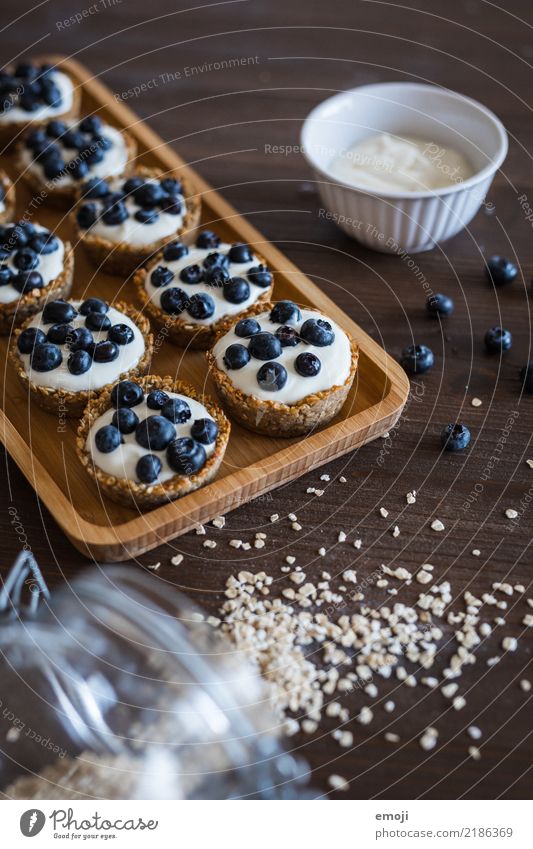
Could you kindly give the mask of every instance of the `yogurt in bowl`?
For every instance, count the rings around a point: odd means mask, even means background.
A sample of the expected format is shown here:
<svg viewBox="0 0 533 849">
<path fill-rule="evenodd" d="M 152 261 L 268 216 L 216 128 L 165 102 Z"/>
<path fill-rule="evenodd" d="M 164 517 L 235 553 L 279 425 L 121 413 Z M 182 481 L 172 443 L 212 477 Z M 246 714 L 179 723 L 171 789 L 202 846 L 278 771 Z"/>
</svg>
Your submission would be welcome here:
<svg viewBox="0 0 533 849">
<path fill-rule="evenodd" d="M 329 98 L 313 110 L 304 123 L 301 139 L 303 151 L 315 174 L 326 217 L 336 222 L 343 231 L 369 247 L 388 253 L 417 252 L 431 249 L 437 243 L 451 237 L 468 225 L 484 200 L 496 171 L 504 161 L 508 146 L 505 129 L 496 116 L 479 103 L 454 92 L 431 85 L 408 83 L 384 83 L 359 87 Z"/>
</svg>

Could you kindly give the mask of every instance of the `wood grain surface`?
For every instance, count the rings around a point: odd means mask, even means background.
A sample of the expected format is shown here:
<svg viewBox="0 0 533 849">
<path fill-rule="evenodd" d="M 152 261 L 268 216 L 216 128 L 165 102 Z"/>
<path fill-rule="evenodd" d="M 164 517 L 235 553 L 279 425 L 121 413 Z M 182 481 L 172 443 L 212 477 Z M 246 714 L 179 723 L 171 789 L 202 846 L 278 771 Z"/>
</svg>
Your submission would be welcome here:
<svg viewBox="0 0 533 849">
<path fill-rule="evenodd" d="M 66 20 L 76 11 L 67 0 L 36 6 L 25 0 L 3 0 L 2 61 L 37 52 L 68 53 L 88 65 L 192 165 L 394 357 L 413 339 L 433 347 L 437 366 L 415 384 L 404 414 L 388 440 L 378 440 L 322 469 L 332 480 L 324 484 L 316 471 L 231 513 L 225 528 L 208 532 L 217 549 L 203 549 L 202 538 L 191 533 L 136 560 L 132 569 L 162 563 L 153 578 L 179 587 L 214 614 L 221 605 L 226 577 L 246 565 L 280 577 L 284 557 L 290 552 L 312 580 L 326 567 L 334 575 L 353 565 L 363 579 L 384 564 L 414 569 L 430 561 L 439 580 L 450 580 L 457 600 L 467 588 L 478 594 L 489 591 L 493 580 L 530 585 L 533 471 L 524 461 L 532 457 L 533 397 L 521 396 L 518 368 L 532 358 L 530 306 L 533 265 L 533 207 L 531 89 L 531 8 L 527 0 L 509 0 L 504 9 L 483 0 L 454 5 L 440 0 L 399 2 L 266 2 L 229 2 L 182 11 L 192 4 L 159 2 L 156 7 L 139 0 L 103 3 L 79 22 Z M 484 206 L 465 233 L 410 262 L 364 250 L 319 214 L 320 203 L 298 148 L 301 122 L 312 107 L 331 93 L 368 82 L 398 79 L 429 82 L 455 89 L 482 101 L 501 117 L 510 135 L 510 152 Z M 508 631 L 519 637 L 519 649 L 489 668 L 486 659 L 501 653 L 499 633 L 478 650 L 478 660 L 460 679 L 467 706 L 454 712 L 440 693 L 389 685 L 382 687 L 371 726 L 354 724 L 354 746 L 343 750 L 330 736 L 335 722 L 328 719 L 314 735 L 293 737 L 290 745 L 311 763 L 313 785 L 327 793 L 327 776 L 335 772 L 351 781 L 347 798 L 526 798 L 532 793 L 531 696 L 520 690 L 519 679 L 531 677 L 531 639 L 520 625 L 526 606 L 514 596 L 508 600 Z M 10 458 L 4 457 L 0 512 L 4 571 L 25 542 L 32 547 L 52 586 L 68 579 L 86 564 L 48 515 Z M 485 279 L 484 256 L 503 252 L 519 264 L 520 275 L 509 287 L 495 291 Z M 466 452 L 441 456 L 438 439 L 443 425 L 458 419 L 469 425 L 474 439 Z M 483 332 L 498 323 L 513 331 L 514 347 L 502 360 L 484 353 Z M 428 288 L 454 297 L 455 314 L 441 326 L 426 317 L 424 303 Z M 227 545 L 232 538 L 252 540 L 257 531 L 268 533 L 265 549 L 239 552 Z M 481 761 L 469 759 L 466 727 L 472 723 L 482 727 Z M 416 741 L 428 723 L 440 727 L 439 747 L 424 753 Z M 363 539 L 362 550 L 336 542 L 340 528 Z M 271 525 L 269 515 L 296 513 L 303 530 L 293 532 L 287 519 Z M 382 707 L 388 689 L 395 690 L 396 712 L 390 717 Z M 401 587 L 399 599 L 413 604 L 421 587 Z M 370 585 L 366 596 L 373 605 L 385 601 L 384 592 Z M 402 741 L 394 747 L 383 739 L 386 729 L 399 733 Z M 437 515 L 446 529 L 437 535 L 428 526 Z M 356 695 L 349 699 L 354 712 L 369 699 Z M 305 493 L 312 486 L 326 489 L 321 499 Z M 511 506 L 520 512 L 512 524 L 503 512 Z M 178 568 L 168 562 L 179 551 L 185 558 Z M 416 489 L 416 504 L 407 505 L 405 495 Z M 320 545 L 329 549 L 326 558 L 316 556 Z M 389 529 L 397 523 L 402 533 L 394 538 Z M 449 658 L 446 653 L 435 666 L 441 670 Z M 470 406 L 473 396 L 482 399 L 481 407 Z M 390 511 L 386 520 L 379 515 L 381 505 Z"/>
</svg>

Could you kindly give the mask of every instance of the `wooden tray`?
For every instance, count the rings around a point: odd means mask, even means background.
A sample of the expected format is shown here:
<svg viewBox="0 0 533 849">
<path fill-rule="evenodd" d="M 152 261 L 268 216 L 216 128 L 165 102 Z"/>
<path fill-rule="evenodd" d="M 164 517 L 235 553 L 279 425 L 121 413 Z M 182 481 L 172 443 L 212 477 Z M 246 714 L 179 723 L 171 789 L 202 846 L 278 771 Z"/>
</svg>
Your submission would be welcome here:
<svg viewBox="0 0 533 849">
<path fill-rule="evenodd" d="M 360 364 L 354 387 L 340 415 L 327 428 L 305 439 L 285 440 L 251 434 L 234 423 L 226 458 L 216 481 L 201 490 L 144 514 L 118 506 L 101 495 L 74 455 L 76 420 L 57 424 L 59 420 L 32 405 L 30 413 L 26 395 L 5 358 L 8 337 L 0 337 L 4 363 L 3 409 L 0 413 L 0 439 L 68 538 L 87 557 L 114 562 L 131 558 L 280 485 L 383 434 L 396 422 L 406 401 L 410 385 L 402 369 L 372 339 L 190 168 L 125 105 L 116 101 L 111 92 L 77 62 L 53 55 L 44 61 L 61 62 L 82 87 L 83 113 L 95 112 L 113 125 L 127 129 L 137 140 L 142 164 L 177 170 L 190 177 L 203 201 L 203 222 L 229 240 L 251 243 L 265 258 L 275 274 L 275 299 L 288 298 L 301 304 L 314 306 L 333 318 L 353 336 L 361 348 Z M 214 395 L 203 352 L 185 352 L 166 341 L 153 359 L 153 373 L 178 375 Z M 133 284 L 118 277 L 97 273 L 88 262 L 81 247 L 77 247 L 74 295 L 88 292 L 109 299 L 116 297 L 136 303 Z M 74 236 L 64 214 L 44 203 L 37 213 L 36 220 L 72 240 Z M 30 198 L 20 180 L 17 184 L 17 214 L 22 215 Z M 11 172 L 9 157 L 5 157 L 1 165 Z"/>
</svg>

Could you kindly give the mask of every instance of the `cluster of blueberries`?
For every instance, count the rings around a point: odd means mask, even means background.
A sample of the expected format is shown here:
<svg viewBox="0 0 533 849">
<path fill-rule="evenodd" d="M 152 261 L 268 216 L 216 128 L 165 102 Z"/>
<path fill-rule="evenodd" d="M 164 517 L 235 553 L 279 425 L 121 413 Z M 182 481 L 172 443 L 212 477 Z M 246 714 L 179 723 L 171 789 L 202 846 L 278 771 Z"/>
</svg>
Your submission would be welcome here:
<svg viewBox="0 0 533 849">
<path fill-rule="evenodd" d="M 58 368 L 63 360 L 63 353 L 60 346 L 65 346 L 70 353 L 67 362 L 68 370 L 75 375 L 81 375 L 88 371 L 93 363 L 106 363 L 114 361 L 119 355 L 119 347 L 131 343 L 135 337 L 131 327 L 122 323 L 112 325 L 108 315 L 109 305 L 99 298 L 91 297 L 83 302 L 79 308 L 79 314 L 85 316 L 84 325 L 73 327 L 71 323 L 78 315 L 78 310 L 69 302 L 62 300 L 50 301 L 45 305 L 42 316 L 42 324 L 51 325 L 46 333 L 38 327 L 28 327 L 20 333 L 17 342 L 19 353 L 30 355 L 31 368 L 38 372 L 47 372 Z M 95 342 L 92 331 L 107 332 L 107 338 Z"/>
<path fill-rule="evenodd" d="M 12 72 L 5 70 L 0 71 L 0 114 L 4 114 L 16 105 L 26 112 L 31 113 L 44 106 L 56 108 L 60 107 L 62 103 L 61 92 L 53 77 L 54 66 L 50 64 L 35 65 L 28 62 L 22 62 L 17 64 Z"/>
<path fill-rule="evenodd" d="M 60 244 L 59 239 L 48 230 L 39 230 L 32 224 L 26 221 L 21 221 L 17 223 L 0 227 L 0 286 L 10 284 L 23 294 L 44 287 L 44 279 L 37 269 L 39 265 L 41 255 L 50 254 L 58 250 Z M 5 262 L 12 259 L 14 269 Z"/>
<path fill-rule="evenodd" d="M 235 327 L 235 334 L 241 338 L 249 340 L 247 345 L 240 343 L 234 343 L 228 346 L 223 357 L 226 367 L 231 370 L 242 369 L 253 358 L 264 362 L 257 372 L 257 381 L 262 390 L 275 392 L 283 388 L 287 381 L 287 370 L 280 362 L 276 362 L 285 347 L 294 347 L 303 343 L 319 347 L 328 347 L 334 342 L 335 334 L 329 322 L 323 319 L 310 318 L 303 323 L 298 331 L 289 324 L 301 321 L 301 313 L 297 305 L 290 301 L 285 300 L 277 303 L 270 312 L 270 320 L 280 325 L 274 333 L 261 330 L 260 324 L 253 318 L 245 318 L 240 320 Z M 295 371 L 302 377 L 314 377 L 321 371 L 321 362 L 318 356 L 312 352 L 304 351 L 297 356 L 294 362 Z"/>
<path fill-rule="evenodd" d="M 425 373 L 434 365 L 434 354 L 428 346 L 421 344 L 407 346 L 402 352 L 400 363 L 408 374 L 413 375 Z M 497 287 L 505 285 L 513 281 L 518 273 L 517 266 L 505 257 L 495 255 L 488 260 L 486 270 L 489 281 Z M 446 426 L 441 435 L 441 444 L 446 450 L 453 451 L 461 450 L 467 447 L 472 436 L 466 425 L 455 423 Z M 485 347 L 489 353 L 501 353 L 509 350 L 512 346 L 512 335 L 508 330 L 497 326 L 487 330 L 484 337 Z M 452 298 L 440 293 L 428 296 L 426 303 L 427 311 L 431 318 L 439 319 L 447 317 L 452 314 L 454 307 Z M 533 393 L 533 361 L 521 369 L 520 375 L 522 383 L 526 391 Z"/>
<path fill-rule="evenodd" d="M 262 263 L 252 267 L 246 272 L 246 278 L 238 276 L 231 277 L 229 267 L 231 263 L 250 263 L 253 259 L 253 253 L 248 245 L 241 243 L 234 243 L 226 253 L 217 250 L 221 243 L 220 237 L 213 232 L 207 230 L 200 233 L 196 243 L 196 248 L 209 250 L 201 265 L 196 263 L 183 267 L 179 273 L 179 281 L 189 286 L 202 283 L 214 288 L 221 289 L 225 300 L 233 304 L 242 304 L 250 298 L 250 283 L 264 289 L 272 284 L 272 274 Z M 168 267 L 160 265 L 153 270 L 150 277 L 151 284 L 156 288 L 167 287 L 161 295 L 160 306 L 167 314 L 177 315 L 186 310 L 195 319 L 204 320 L 213 316 L 215 312 L 215 301 L 208 293 L 189 294 L 178 286 L 169 286 L 175 278 L 175 273 Z M 166 245 L 163 251 L 163 259 L 167 262 L 177 261 L 189 253 L 189 248 L 181 242 L 173 242 Z"/>
<path fill-rule="evenodd" d="M 150 484 L 156 481 L 162 469 L 162 459 L 154 451 L 161 452 L 165 451 L 168 464 L 173 471 L 180 475 L 190 476 L 199 472 L 205 465 L 207 458 L 205 446 L 215 442 L 218 432 L 218 425 L 210 418 L 195 419 L 190 428 L 190 436 L 177 438 L 175 424 L 185 424 L 192 419 L 191 409 L 185 400 L 171 397 L 162 390 L 152 390 L 146 396 L 146 403 L 149 409 L 157 412 L 141 420 L 133 409 L 144 401 L 145 397 L 142 387 L 133 381 L 126 380 L 115 384 L 111 394 L 111 401 L 115 410 L 111 424 L 102 427 L 95 433 L 95 445 L 101 453 L 110 453 L 124 443 L 124 434 L 135 434 L 135 441 L 150 452 L 139 459 L 136 468 L 136 476 L 141 483 Z"/>
<path fill-rule="evenodd" d="M 130 215 L 137 221 L 143 224 L 150 225 L 156 222 L 161 212 L 171 215 L 180 215 L 183 209 L 183 191 L 181 182 L 174 178 L 164 178 L 159 180 L 134 176 L 125 180 L 119 188 L 113 190 L 105 180 L 97 178 L 87 181 L 82 187 L 82 196 L 86 202 L 77 211 L 77 222 L 81 229 L 90 229 L 99 219 L 108 226 L 117 226 L 124 222 Z M 133 200 L 133 208 L 129 209 L 126 201 Z"/>
<path fill-rule="evenodd" d="M 90 167 L 102 161 L 106 153 L 113 145 L 111 139 L 102 133 L 103 127 L 101 119 L 95 115 L 84 118 L 76 125 L 70 126 L 60 120 L 51 120 L 42 128 L 38 127 L 28 133 L 24 140 L 25 147 L 31 151 L 32 159 L 42 166 L 46 178 L 52 180 L 68 174 L 75 180 L 82 180 L 88 175 Z"/>
</svg>

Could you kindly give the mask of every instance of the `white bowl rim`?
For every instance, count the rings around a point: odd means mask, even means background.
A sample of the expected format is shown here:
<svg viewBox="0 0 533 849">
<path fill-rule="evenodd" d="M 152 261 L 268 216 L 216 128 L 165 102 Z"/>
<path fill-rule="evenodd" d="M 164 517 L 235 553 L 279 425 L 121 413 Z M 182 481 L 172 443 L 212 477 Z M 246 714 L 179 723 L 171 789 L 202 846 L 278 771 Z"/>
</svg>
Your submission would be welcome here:
<svg viewBox="0 0 533 849">
<path fill-rule="evenodd" d="M 366 84 L 339 92 L 317 104 L 305 118 L 300 135 L 302 153 L 310 165 L 330 182 L 363 194 L 383 198 L 413 200 L 454 194 L 460 191 L 469 190 L 491 176 L 499 169 L 506 157 L 508 150 L 508 137 L 504 125 L 492 111 L 474 99 L 442 86 L 423 83 L 415 83 L 400 81 L 389 81 L 387 82 Z M 305 146 L 305 136 L 312 121 L 317 118 L 322 111 L 336 100 L 346 99 L 351 94 L 380 89 L 401 88 L 430 90 L 436 93 L 445 94 L 462 101 L 480 113 L 493 124 L 499 137 L 499 150 L 493 161 L 464 181 L 432 190 L 405 192 L 382 190 L 374 192 L 367 187 L 344 181 L 315 162 Z"/>
</svg>

